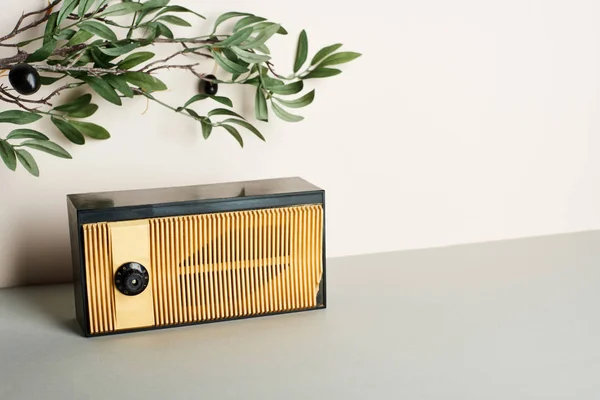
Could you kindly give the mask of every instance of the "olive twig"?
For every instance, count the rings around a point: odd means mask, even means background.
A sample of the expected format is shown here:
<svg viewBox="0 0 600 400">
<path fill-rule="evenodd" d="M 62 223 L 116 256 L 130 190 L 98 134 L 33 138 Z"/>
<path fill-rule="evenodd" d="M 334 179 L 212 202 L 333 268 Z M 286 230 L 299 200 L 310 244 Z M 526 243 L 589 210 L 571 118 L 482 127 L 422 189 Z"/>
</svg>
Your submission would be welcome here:
<svg viewBox="0 0 600 400">
<path fill-rule="evenodd" d="M 46 7 L 40 10 L 22 14 L 14 28 L 10 33 L 0 38 L 0 42 L 10 39 L 14 37 L 20 33 L 37 26 L 48 20 L 50 16 L 50 13 L 48 13 L 43 17 L 29 24 L 22 27 L 21 26 L 24 20 L 28 17 L 46 12 L 53 9 L 57 5 L 63 0 L 54 0 Z"/>
</svg>

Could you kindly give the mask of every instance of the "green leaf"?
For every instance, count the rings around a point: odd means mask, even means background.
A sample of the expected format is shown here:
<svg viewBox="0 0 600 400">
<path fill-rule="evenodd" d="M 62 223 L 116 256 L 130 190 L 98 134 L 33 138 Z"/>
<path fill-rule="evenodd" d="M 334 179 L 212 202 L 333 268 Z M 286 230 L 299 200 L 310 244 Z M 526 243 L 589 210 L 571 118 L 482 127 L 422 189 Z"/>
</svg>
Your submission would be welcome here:
<svg viewBox="0 0 600 400">
<path fill-rule="evenodd" d="M 50 140 L 47 136 L 40 132 L 32 129 L 15 129 L 8 134 L 7 139 L 31 139 L 46 140 Z"/>
<path fill-rule="evenodd" d="M 4 140 L 0 139 L 0 156 L 5 164 L 10 170 L 15 171 L 17 164 L 16 156 L 13 147 L 9 143 Z"/>
<path fill-rule="evenodd" d="M 118 39 L 116 35 L 110 28 L 103 24 L 99 22 L 95 21 L 84 21 L 78 25 L 81 30 L 84 30 L 94 34 L 102 38 L 106 39 L 110 41 L 117 41 Z"/>
<path fill-rule="evenodd" d="M 146 2 L 142 5 L 142 10 L 150 10 L 164 7 L 168 5 L 170 1 L 171 0 L 150 0 Z"/>
<path fill-rule="evenodd" d="M 266 141 L 264 137 L 258 130 L 258 129 L 246 121 L 237 119 L 230 118 L 223 121 L 222 122 L 223 124 L 228 123 L 234 123 L 239 125 L 249 130 L 262 140 Z"/>
<path fill-rule="evenodd" d="M 94 67 L 109 69 L 113 67 L 115 66 L 110 62 L 116 57 L 109 56 L 103 53 L 97 48 L 91 48 L 90 53 L 94 62 L 95 62 Z"/>
<path fill-rule="evenodd" d="M 41 85 L 45 85 L 46 86 L 51 85 L 55 83 L 59 80 L 65 77 L 67 75 L 63 75 L 59 77 L 52 77 L 44 76 L 40 75 L 40 81 Z"/>
<path fill-rule="evenodd" d="M 27 57 L 26 62 L 30 63 L 39 62 L 46 60 L 52 54 L 55 49 L 57 44 L 56 40 L 52 38 L 47 41 L 44 45 L 35 51 Z"/>
<path fill-rule="evenodd" d="M 306 31 L 302 30 L 299 36 L 296 52 L 294 67 L 294 73 L 298 72 L 307 59 L 308 53 L 308 41 Z"/>
<path fill-rule="evenodd" d="M 292 108 L 301 108 L 306 106 L 312 103 L 314 99 L 315 95 L 315 90 L 313 89 L 308 93 L 301 97 L 297 99 L 292 100 L 288 100 L 277 98 L 277 101 L 283 105 Z"/>
<path fill-rule="evenodd" d="M 349 62 L 361 56 L 361 53 L 351 52 L 341 52 L 332 55 L 322 61 L 319 67 L 323 67 L 331 65 L 335 65 Z"/>
<path fill-rule="evenodd" d="M 157 21 L 164 21 L 171 24 L 181 26 L 187 27 L 191 27 L 192 25 L 188 22 L 179 17 L 170 15 L 166 15 L 158 18 Z"/>
<path fill-rule="evenodd" d="M 52 116 L 51 119 L 52 123 L 60 130 L 67 139 L 73 143 L 78 145 L 82 145 L 85 143 L 85 139 L 82 133 L 78 129 L 68 122 L 62 119 Z"/>
<path fill-rule="evenodd" d="M 160 22 L 155 22 L 159 32 L 159 34 L 170 39 L 174 39 L 174 35 L 171 29 L 164 24 Z"/>
<path fill-rule="evenodd" d="M 110 15 L 111 17 L 127 15 L 132 14 L 142 9 L 142 4 L 138 3 L 129 2 L 127 3 L 119 3 L 112 5 L 108 7 L 102 12 L 97 15 L 100 16 L 106 16 Z"/>
<path fill-rule="evenodd" d="M 58 17 L 58 12 L 53 12 L 50 16 L 46 22 L 46 25 L 44 35 L 43 44 L 44 44 L 53 39 L 54 33 L 56 30 L 57 25 L 56 24 Z"/>
<path fill-rule="evenodd" d="M 33 139 L 22 142 L 21 145 L 24 146 L 41 151 L 42 151 L 60 158 L 71 159 L 72 157 L 66 150 L 59 145 L 51 141 L 44 141 Z"/>
<path fill-rule="evenodd" d="M 298 80 L 298 81 L 288 84 L 272 86 L 269 86 L 266 88 L 276 94 L 283 95 L 289 95 L 298 93 L 303 90 L 304 85 L 302 80 Z"/>
<path fill-rule="evenodd" d="M 106 100 L 116 105 L 121 106 L 122 104 L 121 100 L 119 96 L 116 92 L 110 85 L 100 78 L 88 76 L 83 78 L 82 78 L 93 90 Z"/>
<path fill-rule="evenodd" d="M 39 168 L 35 160 L 31 154 L 27 150 L 21 149 L 15 149 L 16 156 L 21 165 L 32 175 L 39 178 Z"/>
<path fill-rule="evenodd" d="M 156 14 L 157 17 L 163 14 L 171 12 L 182 12 L 191 13 L 199 17 L 199 18 L 206 19 L 204 16 L 187 8 L 180 6 L 174 5 L 172 6 L 168 6 L 164 8 Z"/>
<path fill-rule="evenodd" d="M 79 4 L 78 12 L 78 16 L 80 17 L 83 17 L 91 7 L 95 1 L 96 0 L 81 0 Z"/>
<path fill-rule="evenodd" d="M 253 31 L 253 27 L 249 27 L 243 29 L 236 32 L 232 35 L 220 42 L 215 43 L 215 47 L 228 47 L 235 46 L 243 42 L 251 35 Z"/>
<path fill-rule="evenodd" d="M 247 68 L 239 65 L 228 59 L 223 56 L 217 52 L 211 51 L 214 58 L 218 65 L 222 67 L 226 71 L 232 73 L 236 73 L 240 74 L 246 72 Z"/>
<path fill-rule="evenodd" d="M 68 113 L 77 111 L 81 109 L 90 103 L 92 98 L 91 94 L 84 94 L 71 101 L 63 104 L 52 109 L 56 111 L 66 112 Z"/>
<path fill-rule="evenodd" d="M 133 89 L 129 86 L 127 82 L 122 76 L 118 75 L 105 75 L 101 78 L 104 80 L 115 89 L 117 90 L 127 97 L 133 98 L 134 94 Z"/>
<path fill-rule="evenodd" d="M 239 58 L 231 49 L 227 48 L 221 48 L 221 51 L 224 56 L 229 60 L 238 65 L 243 67 L 248 68 L 249 64 L 249 63 Z"/>
<path fill-rule="evenodd" d="M 185 109 L 188 113 L 189 114 L 194 117 L 194 118 L 198 120 L 202 120 L 204 118 L 202 117 L 192 109 L 186 108 Z"/>
<path fill-rule="evenodd" d="M 215 22 L 213 30 L 213 35 L 216 31 L 218 26 L 224 22 L 232 18 L 239 17 L 251 16 L 253 15 L 248 13 L 242 12 L 226 12 L 228 13 L 221 14 L 217 19 Z"/>
<path fill-rule="evenodd" d="M 78 4 L 80 0 L 65 0 L 62 5 L 60 11 L 59 9 L 58 17 L 56 23 L 57 26 L 61 26 L 60 25 L 65 18 L 73 11 Z"/>
<path fill-rule="evenodd" d="M 94 139 L 101 140 L 105 140 L 110 138 L 110 133 L 104 128 L 96 124 L 88 122 L 76 121 L 71 121 L 71 124 L 77 128 L 80 132 L 89 137 Z"/>
<path fill-rule="evenodd" d="M 86 118 L 92 116 L 98 110 L 98 106 L 95 104 L 89 104 L 80 109 L 80 110 L 68 113 L 69 117 L 78 118 Z"/>
<path fill-rule="evenodd" d="M 267 45 L 266 44 L 262 44 L 258 46 L 255 46 L 255 50 L 259 51 L 265 54 L 270 54 L 270 51 Z"/>
<path fill-rule="evenodd" d="M 253 40 L 249 41 L 244 44 L 239 46 L 242 49 L 247 49 L 254 48 L 258 46 L 262 45 L 268 40 L 275 34 L 276 34 L 280 27 L 280 25 L 271 23 L 268 26 L 260 30 L 260 32 Z"/>
<path fill-rule="evenodd" d="M 147 92 L 167 90 L 167 86 L 163 82 L 156 78 L 148 74 L 141 72 L 135 72 L 127 72 L 121 75 L 126 81 L 134 85 Z"/>
<path fill-rule="evenodd" d="M 230 107 L 234 107 L 232 102 L 228 97 L 200 94 L 198 94 L 189 99 L 184 105 L 184 107 L 187 107 L 192 104 L 198 101 L 210 98 L 222 104 L 226 105 Z"/>
<path fill-rule="evenodd" d="M 68 28 L 68 29 L 61 30 L 58 34 L 53 37 L 57 40 L 70 40 L 76 33 L 76 31 Z"/>
<path fill-rule="evenodd" d="M 128 53 L 141 45 L 137 42 L 133 42 L 122 46 L 120 46 L 109 48 L 101 48 L 103 47 L 98 48 L 101 52 L 107 55 L 115 57 Z"/>
<path fill-rule="evenodd" d="M 23 125 L 35 122 L 42 118 L 42 116 L 35 113 L 18 110 L 9 110 L 7 111 L 0 112 L 0 123 L 10 123 L 19 125 Z"/>
<path fill-rule="evenodd" d="M 208 117 L 211 117 L 217 115 L 223 115 L 234 116 L 239 118 L 244 119 L 244 117 L 230 110 L 221 108 L 217 108 L 212 110 L 207 113 Z"/>
<path fill-rule="evenodd" d="M 241 49 L 237 47 L 231 47 L 231 50 L 241 59 L 249 63 L 259 63 L 268 61 L 272 58 L 267 55 L 263 55 L 250 52 Z"/>
<path fill-rule="evenodd" d="M 311 61 L 311 65 L 317 65 L 320 61 L 324 59 L 328 56 L 333 53 L 337 50 L 343 45 L 339 43 L 335 44 L 333 44 L 325 47 L 321 49 L 316 53 Z"/>
<path fill-rule="evenodd" d="M 118 64 L 117 68 L 123 70 L 129 69 L 134 67 L 146 61 L 147 61 L 155 56 L 155 54 L 151 52 L 137 52 L 127 56 L 125 59 Z"/>
<path fill-rule="evenodd" d="M 333 76 L 337 75 L 341 73 L 341 70 L 332 68 L 320 67 L 319 67 L 302 77 L 304 78 L 302 79 L 324 78 Z"/>
<path fill-rule="evenodd" d="M 275 103 L 273 101 L 271 104 L 273 112 L 277 115 L 276 116 L 285 121 L 290 122 L 298 122 L 303 120 L 304 118 L 301 116 L 295 115 L 288 112 Z"/>
<path fill-rule="evenodd" d="M 85 42 L 94 36 L 94 34 L 84 30 L 79 30 L 73 36 L 66 44 L 65 46 L 68 47 L 77 45 Z"/>
<path fill-rule="evenodd" d="M 224 128 L 237 140 L 241 147 L 245 147 L 244 146 L 243 140 L 237 129 L 230 125 L 222 124 L 224 125 L 220 125 Z"/>
<path fill-rule="evenodd" d="M 202 128 L 202 132 L 204 139 L 208 139 L 212 131 L 213 127 L 210 121 L 210 119 L 206 118 L 200 120 Z"/>
<path fill-rule="evenodd" d="M 234 33 L 235 32 L 250 25 L 254 24 L 258 22 L 266 21 L 266 19 L 262 17 L 252 15 L 243 18 L 239 20 L 236 23 L 233 28 Z"/>
<path fill-rule="evenodd" d="M 257 88 L 255 98 L 255 115 L 256 119 L 261 121 L 268 122 L 268 111 L 266 99 L 261 86 L 259 85 Z"/>
</svg>

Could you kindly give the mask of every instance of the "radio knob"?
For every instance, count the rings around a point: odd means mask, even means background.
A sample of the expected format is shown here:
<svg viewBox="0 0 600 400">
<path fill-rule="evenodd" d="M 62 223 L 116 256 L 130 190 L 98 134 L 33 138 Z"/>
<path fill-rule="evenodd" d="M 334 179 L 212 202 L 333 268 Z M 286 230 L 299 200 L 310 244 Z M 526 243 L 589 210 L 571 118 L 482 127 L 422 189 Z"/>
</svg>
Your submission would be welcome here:
<svg viewBox="0 0 600 400">
<path fill-rule="evenodd" d="M 115 274 L 114 280 L 116 288 L 123 294 L 129 296 L 133 296 L 141 294 L 146 288 L 149 282 L 149 275 L 147 269 L 139 263 L 135 262 L 130 262 L 124 264 L 118 268 Z"/>
</svg>

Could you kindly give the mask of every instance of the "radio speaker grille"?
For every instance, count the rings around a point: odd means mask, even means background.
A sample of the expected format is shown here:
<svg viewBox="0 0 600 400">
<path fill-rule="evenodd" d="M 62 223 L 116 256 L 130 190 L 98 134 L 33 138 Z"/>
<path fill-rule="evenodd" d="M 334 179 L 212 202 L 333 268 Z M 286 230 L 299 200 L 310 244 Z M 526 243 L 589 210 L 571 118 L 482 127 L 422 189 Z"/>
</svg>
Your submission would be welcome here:
<svg viewBox="0 0 600 400">
<path fill-rule="evenodd" d="M 289 207 L 148 219 L 150 246 L 150 283 L 152 287 L 154 326 L 163 326 L 224 319 L 313 308 L 317 306 L 317 296 L 323 272 L 322 260 L 323 211 L 321 205 L 303 205 Z M 115 292 L 112 270 L 109 222 L 84 224 L 84 244 L 91 334 L 116 330 L 118 315 L 115 306 Z"/>
</svg>

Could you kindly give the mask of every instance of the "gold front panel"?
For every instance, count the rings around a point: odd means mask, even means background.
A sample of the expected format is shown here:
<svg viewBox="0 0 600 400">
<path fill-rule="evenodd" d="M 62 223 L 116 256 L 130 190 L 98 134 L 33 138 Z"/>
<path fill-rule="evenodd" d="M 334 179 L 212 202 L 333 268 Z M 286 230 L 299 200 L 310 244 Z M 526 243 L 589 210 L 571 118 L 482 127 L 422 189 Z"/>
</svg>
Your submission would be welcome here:
<svg viewBox="0 0 600 400">
<path fill-rule="evenodd" d="M 149 219 L 142 221 L 149 226 L 149 259 L 150 284 L 145 293 L 151 289 L 153 319 L 156 326 L 166 326 L 175 324 L 216 320 L 270 313 L 314 308 L 322 276 L 322 260 L 323 214 L 321 205 L 307 205 L 263 210 L 256 210 Z M 113 283 L 110 242 L 110 222 L 85 226 L 86 269 L 88 278 L 89 313 L 92 333 L 119 329 L 119 315 L 115 311 L 115 296 L 120 295 Z M 96 258 L 97 248 L 106 253 Z M 129 298 L 133 304 L 140 295 Z M 105 243 L 104 247 L 98 246 L 96 242 Z"/>
</svg>

